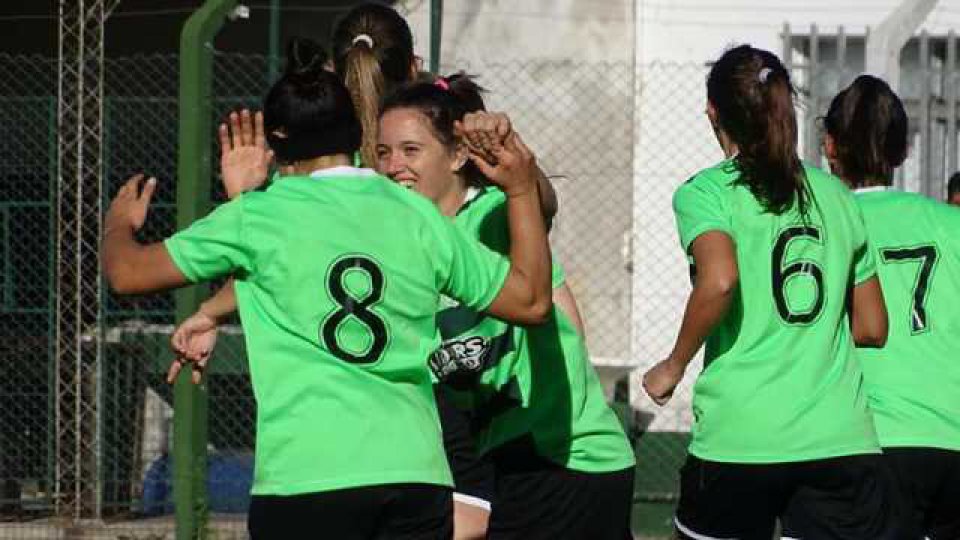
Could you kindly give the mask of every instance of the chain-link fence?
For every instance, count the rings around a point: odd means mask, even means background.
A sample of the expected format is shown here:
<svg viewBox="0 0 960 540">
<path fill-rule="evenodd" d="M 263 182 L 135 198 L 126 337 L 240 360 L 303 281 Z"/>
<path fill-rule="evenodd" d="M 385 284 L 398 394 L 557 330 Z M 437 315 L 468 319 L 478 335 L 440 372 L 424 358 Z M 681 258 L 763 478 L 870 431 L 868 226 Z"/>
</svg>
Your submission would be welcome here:
<svg viewBox="0 0 960 540">
<path fill-rule="evenodd" d="M 81 435 L 94 450 L 88 469 L 96 472 L 89 494 L 92 521 L 65 521 L 57 512 L 58 443 L 54 422 L 58 409 L 54 349 L 56 229 L 56 67 L 56 60 L 0 55 L 0 68 L 10 75 L 0 86 L 0 123 L 8 131 L 0 141 L 0 311 L 4 351 L 0 382 L 0 490 L 0 538 L 65 536 L 73 529 L 99 538 L 172 538 L 172 389 L 163 381 L 170 358 L 168 340 L 174 320 L 172 294 L 119 298 L 104 292 L 97 341 L 101 348 L 88 382 L 96 420 Z M 670 194 L 686 177 L 720 157 L 703 114 L 703 66 L 654 64 L 645 67 L 638 97 L 633 63 L 516 62 L 487 64 L 451 61 L 441 71 L 467 70 L 488 90 L 488 107 L 508 112 L 547 172 L 553 174 L 562 205 L 551 235 L 554 246 L 585 319 L 590 353 L 605 382 L 615 381 L 634 368 L 647 366 L 670 350 L 688 285 L 687 266 L 677 245 L 670 208 Z M 105 204 L 129 174 L 143 170 L 160 181 L 141 240 L 154 242 L 175 230 L 178 61 L 173 55 L 107 59 L 104 66 L 103 197 Z M 206 385 L 209 391 L 209 501 L 216 538 L 245 537 L 245 515 L 252 469 L 254 407 L 239 326 L 223 331 Z M 690 420 L 688 387 L 680 391 L 669 409 L 654 409 L 633 387 L 632 404 L 640 419 L 638 495 L 641 500 L 669 500 L 676 495 L 676 469 L 683 456 Z M 256 107 L 267 86 L 268 60 L 263 56 L 216 55 L 213 92 L 216 118 L 239 106 Z M 213 201 L 224 200 L 218 179 L 213 179 Z M 615 396 L 625 402 L 623 384 Z"/>
</svg>

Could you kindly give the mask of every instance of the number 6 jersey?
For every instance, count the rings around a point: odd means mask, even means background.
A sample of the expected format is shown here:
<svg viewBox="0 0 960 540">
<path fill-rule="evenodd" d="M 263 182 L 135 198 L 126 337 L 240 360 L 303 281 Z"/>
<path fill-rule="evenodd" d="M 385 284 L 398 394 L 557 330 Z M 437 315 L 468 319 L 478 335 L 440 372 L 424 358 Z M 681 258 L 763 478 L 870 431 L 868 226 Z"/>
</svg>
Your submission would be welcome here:
<svg viewBox="0 0 960 540">
<path fill-rule="evenodd" d="M 265 191 L 248 193 L 222 206 L 165 242 L 173 261 L 191 282 L 234 273 L 240 315 L 245 332 L 252 383 L 257 405 L 256 456 L 253 494 L 288 495 L 393 483 L 452 484 L 443 449 L 427 360 L 440 343 L 435 316 L 441 293 L 484 310 L 499 292 L 509 270 L 508 261 L 488 249 L 443 217 L 430 201 L 368 170 L 343 167 L 323 170 L 310 177 L 282 177 Z"/>
<path fill-rule="evenodd" d="M 850 192 L 838 179 L 813 167 L 805 167 L 809 199 L 807 217 L 801 216 L 796 203 L 781 215 L 766 212 L 745 184 L 738 183 L 739 170 L 732 159 L 700 172 L 676 191 L 673 202 L 682 246 L 689 254 L 693 241 L 704 232 L 719 231 L 730 235 L 735 245 L 740 280 L 728 313 L 707 340 L 703 368 L 694 388 L 691 454 L 706 460 L 742 463 L 788 462 L 878 452 L 878 444 L 862 386 L 862 372 L 856 360 L 845 305 L 848 290 L 876 274 L 875 262 L 868 248 L 862 217 Z"/>
<path fill-rule="evenodd" d="M 885 188 L 869 188 L 856 191 L 856 199 L 863 213 L 882 286 L 889 317 L 889 335 L 885 348 L 857 350 L 862 361 L 870 407 L 873 412 L 881 445 L 885 447 L 933 447 L 960 451 L 960 276 L 960 210 L 921 195 Z"/>
</svg>

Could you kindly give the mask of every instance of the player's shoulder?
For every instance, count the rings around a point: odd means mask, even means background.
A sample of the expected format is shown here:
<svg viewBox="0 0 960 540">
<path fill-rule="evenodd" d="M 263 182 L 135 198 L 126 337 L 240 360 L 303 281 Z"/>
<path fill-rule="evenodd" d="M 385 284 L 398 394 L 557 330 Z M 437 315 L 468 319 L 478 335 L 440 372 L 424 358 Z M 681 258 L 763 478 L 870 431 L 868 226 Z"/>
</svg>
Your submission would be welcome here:
<svg viewBox="0 0 960 540">
<path fill-rule="evenodd" d="M 457 219 L 474 215 L 486 214 L 506 204 L 506 196 L 504 192 L 495 186 L 485 186 L 481 187 L 469 188 L 466 201 L 457 212 Z"/>
<path fill-rule="evenodd" d="M 694 201 L 715 200 L 721 200 L 729 196 L 735 191 L 736 181 L 739 176 L 738 168 L 733 158 L 729 158 L 695 173 L 676 189 L 673 196 L 673 204 L 675 209 L 690 204 L 699 204 Z"/>
</svg>

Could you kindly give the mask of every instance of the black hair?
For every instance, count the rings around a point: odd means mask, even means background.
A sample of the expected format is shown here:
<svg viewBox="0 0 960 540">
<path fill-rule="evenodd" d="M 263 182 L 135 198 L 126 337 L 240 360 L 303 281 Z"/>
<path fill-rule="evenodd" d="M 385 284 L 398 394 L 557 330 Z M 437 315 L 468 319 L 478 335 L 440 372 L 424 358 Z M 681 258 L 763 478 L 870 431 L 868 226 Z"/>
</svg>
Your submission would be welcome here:
<svg viewBox="0 0 960 540">
<path fill-rule="evenodd" d="M 861 75 L 848 87 L 835 96 L 831 103 L 824 121 L 826 132 L 833 138 L 842 175 L 855 187 L 860 187 L 872 180 L 888 185 L 892 184 L 894 170 L 902 164 L 907 156 L 908 118 L 902 102 L 885 81 L 871 75 Z"/>
<path fill-rule="evenodd" d="M 287 46 L 287 62 L 284 74 L 268 91 L 263 103 L 265 135 L 279 162 L 286 163 L 328 155 L 353 153 L 361 146 L 361 128 L 356 116 L 349 93 L 337 76 L 324 69 L 325 56 L 320 46 L 311 40 L 294 37 Z"/>
<path fill-rule="evenodd" d="M 378 112 L 383 95 L 411 79 L 411 67 L 414 63 L 413 40 L 412 33 L 406 21 L 391 7 L 376 3 L 365 3 L 352 9 L 336 23 L 331 38 L 333 62 L 336 73 L 343 79 L 350 93 L 364 132 L 362 148 L 363 159 L 367 165 L 375 163 Z"/>
<path fill-rule="evenodd" d="M 960 192 L 960 172 L 954 172 L 950 177 L 947 184 L 947 197 L 949 198 Z"/>
<path fill-rule="evenodd" d="M 450 150 L 455 150 L 459 140 L 455 133 L 455 122 L 462 120 L 467 113 L 486 110 L 482 95 L 485 90 L 474 82 L 473 77 L 462 72 L 446 77 L 438 77 L 433 82 L 423 81 L 410 83 L 399 88 L 385 98 L 380 115 L 395 109 L 414 109 L 427 118 L 432 131 L 443 146 Z M 462 171 L 469 185 L 474 186 L 486 185 L 487 180 L 472 161 L 468 160 Z"/>
<path fill-rule="evenodd" d="M 743 45 L 728 50 L 712 66 L 707 81 L 707 96 L 716 111 L 719 127 L 737 144 L 739 152 L 735 160 L 740 172 L 738 183 L 747 186 L 767 212 L 782 214 L 796 202 L 801 215 L 806 215 L 808 194 L 804 169 L 797 153 L 798 133 L 794 104 L 795 91 L 788 71 L 773 53 L 747 45 Z"/>
</svg>

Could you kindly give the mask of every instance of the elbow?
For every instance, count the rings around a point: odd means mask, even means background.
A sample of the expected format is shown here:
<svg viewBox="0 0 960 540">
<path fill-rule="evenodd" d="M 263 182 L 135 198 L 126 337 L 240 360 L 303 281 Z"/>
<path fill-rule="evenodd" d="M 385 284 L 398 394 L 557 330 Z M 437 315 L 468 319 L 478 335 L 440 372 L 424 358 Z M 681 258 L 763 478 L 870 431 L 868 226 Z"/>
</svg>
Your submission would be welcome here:
<svg viewBox="0 0 960 540">
<path fill-rule="evenodd" d="M 543 324 L 548 320 L 553 308 L 552 296 L 549 294 L 545 295 L 538 295 L 530 300 L 519 313 L 516 314 L 516 322 L 528 326 L 533 326 Z"/>
<path fill-rule="evenodd" d="M 856 329 L 853 333 L 853 338 L 856 346 L 863 348 L 881 348 L 885 346 L 888 335 L 887 324 L 877 324 L 869 328 L 862 328 Z"/>
<path fill-rule="evenodd" d="M 108 259 L 104 265 L 104 272 L 108 286 L 113 293 L 117 295 L 130 295 L 142 292 L 137 285 L 136 280 L 132 278 L 133 274 L 128 266 L 117 262 L 112 262 Z"/>
</svg>

